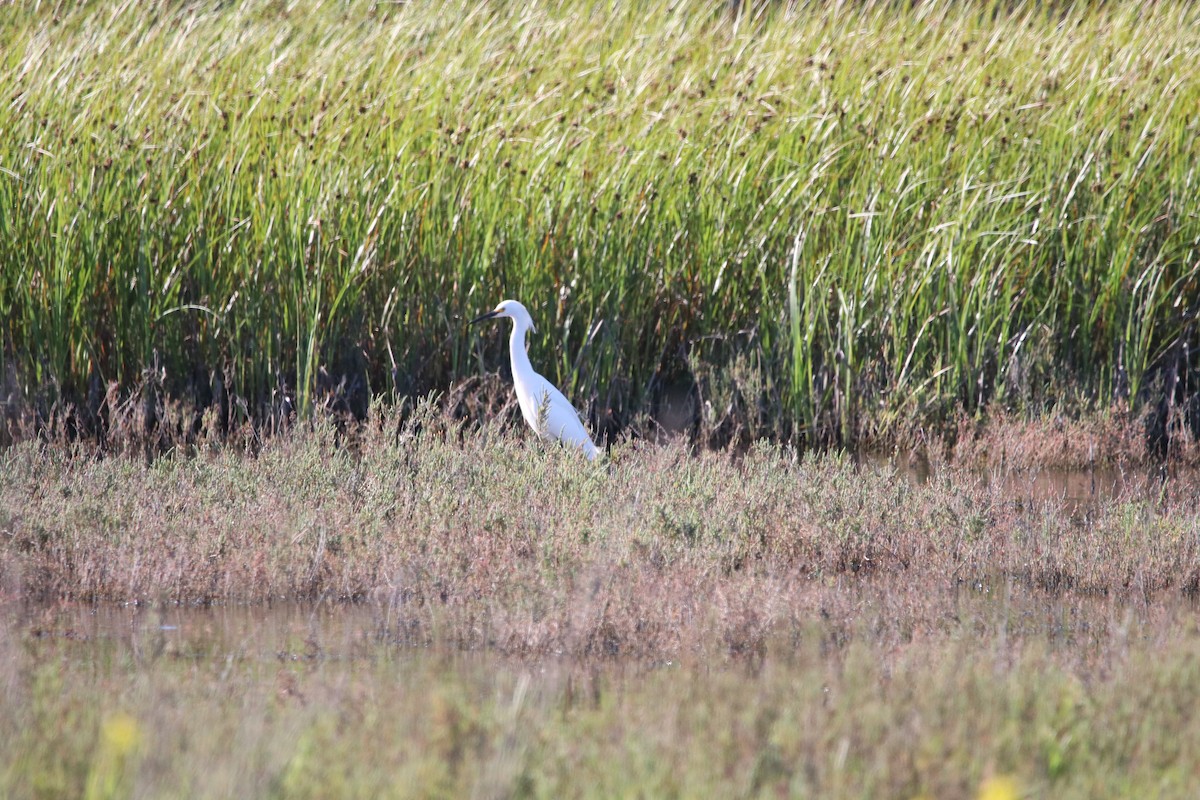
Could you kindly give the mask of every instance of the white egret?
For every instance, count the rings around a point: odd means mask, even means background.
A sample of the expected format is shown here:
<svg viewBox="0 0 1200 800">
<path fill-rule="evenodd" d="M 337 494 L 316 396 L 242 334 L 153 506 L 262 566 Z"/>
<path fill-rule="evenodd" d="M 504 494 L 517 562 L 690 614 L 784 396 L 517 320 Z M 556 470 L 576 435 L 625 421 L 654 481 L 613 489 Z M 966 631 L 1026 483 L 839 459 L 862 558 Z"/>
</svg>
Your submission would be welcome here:
<svg viewBox="0 0 1200 800">
<path fill-rule="evenodd" d="M 518 301 L 504 300 L 492 311 L 476 317 L 470 324 L 493 318 L 507 317 L 514 320 L 509 344 L 513 382 L 522 416 L 530 427 L 541 437 L 558 440 L 569 447 L 581 449 L 589 460 L 596 459 L 598 452 L 584 426 L 576 409 L 554 385 L 534 370 L 529 359 L 525 343 L 527 330 L 537 331 L 529 311 Z"/>
</svg>

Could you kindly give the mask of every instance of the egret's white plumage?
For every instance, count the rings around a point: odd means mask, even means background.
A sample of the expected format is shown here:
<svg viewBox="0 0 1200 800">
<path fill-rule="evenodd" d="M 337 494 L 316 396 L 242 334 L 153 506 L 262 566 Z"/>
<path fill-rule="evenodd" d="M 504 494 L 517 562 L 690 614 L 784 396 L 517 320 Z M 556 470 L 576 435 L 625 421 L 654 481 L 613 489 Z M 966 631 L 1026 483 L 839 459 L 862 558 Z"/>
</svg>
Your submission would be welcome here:
<svg viewBox="0 0 1200 800">
<path fill-rule="evenodd" d="M 533 369 L 525 347 L 526 331 L 537 330 L 528 311 L 519 301 L 503 300 L 494 310 L 471 320 L 472 324 L 488 319 L 506 317 L 513 320 L 509 346 L 514 387 L 523 418 L 540 437 L 557 439 L 568 446 L 582 450 L 589 460 L 595 459 L 598 453 L 575 408 L 555 386 Z"/>
</svg>

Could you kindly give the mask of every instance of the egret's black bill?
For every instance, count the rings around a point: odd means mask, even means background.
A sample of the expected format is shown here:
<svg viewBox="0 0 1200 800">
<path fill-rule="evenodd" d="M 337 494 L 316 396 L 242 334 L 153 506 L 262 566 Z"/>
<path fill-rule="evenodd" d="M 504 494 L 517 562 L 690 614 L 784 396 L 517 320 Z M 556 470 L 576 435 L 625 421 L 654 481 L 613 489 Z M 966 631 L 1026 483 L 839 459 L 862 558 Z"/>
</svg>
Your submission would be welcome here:
<svg viewBox="0 0 1200 800">
<path fill-rule="evenodd" d="M 468 324 L 473 324 L 489 319 L 496 317 L 500 312 L 494 310 L 483 314 L 471 320 Z"/>
</svg>

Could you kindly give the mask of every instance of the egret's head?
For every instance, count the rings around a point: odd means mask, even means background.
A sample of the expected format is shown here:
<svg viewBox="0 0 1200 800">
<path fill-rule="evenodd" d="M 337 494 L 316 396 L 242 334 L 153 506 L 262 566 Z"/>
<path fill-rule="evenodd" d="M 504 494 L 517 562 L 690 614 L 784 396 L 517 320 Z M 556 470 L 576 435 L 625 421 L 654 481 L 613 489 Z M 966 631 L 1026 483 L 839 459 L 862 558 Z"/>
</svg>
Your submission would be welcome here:
<svg viewBox="0 0 1200 800">
<path fill-rule="evenodd" d="M 512 318 L 519 327 L 524 327 L 536 332 L 536 327 L 529 312 L 520 302 L 513 300 L 504 300 L 497 305 L 495 309 L 490 312 L 481 315 L 472 320 L 470 325 L 484 320 L 502 317 Z"/>
</svg>

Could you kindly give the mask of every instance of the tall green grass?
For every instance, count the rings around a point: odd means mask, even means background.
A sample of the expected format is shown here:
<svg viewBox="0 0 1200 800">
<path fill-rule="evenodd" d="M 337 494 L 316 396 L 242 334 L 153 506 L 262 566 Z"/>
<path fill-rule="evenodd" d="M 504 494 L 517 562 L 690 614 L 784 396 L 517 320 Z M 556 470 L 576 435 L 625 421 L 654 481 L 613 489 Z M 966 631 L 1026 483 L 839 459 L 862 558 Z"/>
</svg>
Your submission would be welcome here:
<svg viewBox="0 0 1200 800">
<path fill-rule="evenodd" d="M 140 3 L 10 6 L 0 18 L 0 327 L 8 392 L 23 406 L 44 411 L 67 402 L 98 409 L 109 385 L 203 405 L 230 396 L 235 413 L 258 419 L 339 399 L 363 410 L 370 395 L 436 390 L 503 363 L 501 332 L 469 332 L 464 319 L 508 296 L 527 303 L 543 333 L 532 340 L 535 361 L 602 425 L 618 425 L 652 404 L 666 384 L 697 375 L 708 423 L 731 411 L 752 431 L 830 442 L 1002 405 L 1035 410 L 1074 394 L 1099 403 L 1152 400 L 1164 374 L 1177 379 L 1196 363 L 1198 209 L 1200 14 L 1184 3 L 1111 3 L 1054 12 L 1041 4 L 771 4 L 731 18 L 728 3 Z"/>
</svg>

